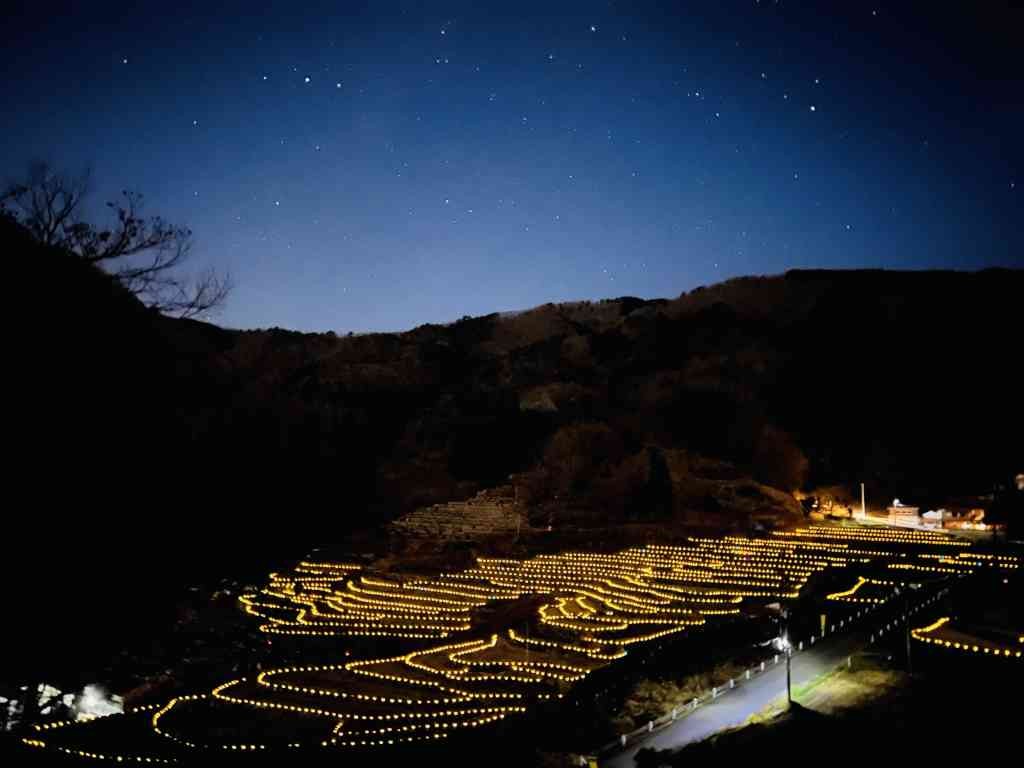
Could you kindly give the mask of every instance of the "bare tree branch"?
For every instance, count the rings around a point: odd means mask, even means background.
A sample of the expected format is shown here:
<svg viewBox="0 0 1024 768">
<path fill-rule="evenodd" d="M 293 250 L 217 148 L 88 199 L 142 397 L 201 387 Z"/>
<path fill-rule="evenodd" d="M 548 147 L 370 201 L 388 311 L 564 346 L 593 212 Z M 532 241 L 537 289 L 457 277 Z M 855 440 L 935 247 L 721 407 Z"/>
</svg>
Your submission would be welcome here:
<svg viewBox="0 0 1024 768">
<path fill-rule="evenodd" d="M 186 317 L 207 315 L 223 306 L 232 287 L 230 277 L 208 270 L 193 278 L 181 275 L 180 268 L 191 252 L 191 230 L 171 225 L 158 216 L 146 218 L 142 215 L 143 197 L 135 192 L 123 189 L 121 202 L 107 202 L 117 221 L 109 228 L 99 228 L 78 218 L 82 202 L 89 189 L 89 173 L 74 177 L 55 173 L 43 162 L 32 163 L 25 182 L 10 184 L 0 198 L 0 208 L 19 222 L 40 243 L 61 248 L 92 264 L 103 265 L 124 259 L 117 268 L 107 270 L 123 285 L 148 306 L 162 313 Z"/>
</svg>

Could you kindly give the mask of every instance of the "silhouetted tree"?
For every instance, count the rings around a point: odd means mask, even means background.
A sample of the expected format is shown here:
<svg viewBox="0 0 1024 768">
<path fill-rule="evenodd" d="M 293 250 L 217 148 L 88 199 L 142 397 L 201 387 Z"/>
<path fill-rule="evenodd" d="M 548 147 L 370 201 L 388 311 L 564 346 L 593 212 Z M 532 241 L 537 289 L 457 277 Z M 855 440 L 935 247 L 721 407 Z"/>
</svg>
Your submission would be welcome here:
<svg viewBox="0 0 1024 768">
<path fill-rule="evenodd" d="M 647 509 L 647 514 L 655 518 L 671 516 L 673 508 L 673 488 L 669 468 L 662 450 L 655 446 L 648 446 L 649 465 L 648 480 L 644 490 L 645 502 Z"/>
<path fill-rule="evenodd" d="M 123 189 L 121 201 L 105 204 L 115 213 L 116 221 L 109 227 L 99 227 L 81 219 L 83 201 L 89 190 L 89 174 L 76 177 L 53 172 L 45 162 L 32 163 L 24 181 L 8 185 L 0 200 L 4 212 L 16 220 L 41 244 L 61 248 L 88 262 L 102 267 L 145 304 L 162 313 L 185 317 L 206 315 L 222 307 L 231 289 L 230 278 L 211 269 L 190 278 L 181 273 L 180 268 L 190 253 L 192 232 L 188 229 L 171 225 L 158 216 L 147 218 L 142 215 L 142 195 Z"/>
<path fill-rule="evenodd" d="M 671 473 L 663 451 L 660 447 L 651 445 L 646 449 L 629 458 L 620 465 L 618 475 L 624 476 L 623 500 L 624 510 L 629 517 L 636 519 L 656 519 L 670 516 L 674 509 Z"/>
<path fill-rule="evenodd" d="M 765 425 L 761 431 L 755 449 L 753 460 L 754 476 L 761 481 L 787 491 L 791 491 L 801 488 L 806 481 L 809 463 L 806 457 L 791 436 L 782 430 L 770 425 Z"/>
<path fill-rule="evenodd" d="M 544 454 L 544 464 L 551 473 L 556 487 L 562 492 L 578 494 L 584 491 L 601 466 L 620 460 L 623 451 L 620 437 L 603 423 L 583 423 L 563 426 L 550 440 Z"/>
</svg>

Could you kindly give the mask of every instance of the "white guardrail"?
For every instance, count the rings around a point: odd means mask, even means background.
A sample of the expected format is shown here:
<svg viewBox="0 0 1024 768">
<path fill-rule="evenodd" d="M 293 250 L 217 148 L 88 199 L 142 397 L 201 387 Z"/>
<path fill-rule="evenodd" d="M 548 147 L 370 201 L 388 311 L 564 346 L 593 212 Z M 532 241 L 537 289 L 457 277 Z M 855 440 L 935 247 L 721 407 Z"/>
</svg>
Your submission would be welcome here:
<svg viewBox="0 0 1024 768">
<path fill-rule="evenodd" d="M 668 713 L 632 731 L 620 735 L 616 740 L 606 743 L 597 750 L 597 755 L 607 755 L 641 741 L 656 730 L 663 728 L 695 711 L 701 706 L 711 702 L 760 675 L 785 659 L 785 654 L 777 653 L 753 667 L 746 669 L 744 673 L 721 686 L 717 686 L 679 707 L 674 708 Z M 890 596 L 885 603 L 875 604 L 860 610 L 848 617 L 830 625 L 820 636 L 812 635 L 805 641 L 801 640 L 790 651 L 794 656 L 811 648 L 820 640 L 851 625 L 857 620 L 868 617 L 873 612 L 884 607 L 894 598 Z M 940 599 L 950 590 L 947 586 L 906 612 L 892 618 L 869 637 L 868 645 L 873 644 L 888 632 L 899 628 L 908 617 Z M 849 664 L 849 657 L 839 665 Z"/>
</svg>

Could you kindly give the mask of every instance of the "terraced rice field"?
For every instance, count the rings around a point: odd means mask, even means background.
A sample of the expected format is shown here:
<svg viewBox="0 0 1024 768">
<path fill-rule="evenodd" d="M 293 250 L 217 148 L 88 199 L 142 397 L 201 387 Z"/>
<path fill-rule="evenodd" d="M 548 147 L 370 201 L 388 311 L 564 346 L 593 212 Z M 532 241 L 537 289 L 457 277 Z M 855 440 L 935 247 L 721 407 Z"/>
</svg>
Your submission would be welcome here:
<svg viewBox="0 0 1024 768">
<path fill-rule="evenodd" d="M 355 563 L 301 561 L 290 572 L 271 574 L 265 587 L 240 597 L 240 605 L 268 635 L 318 643 L 338 639 L 337 661 L 265 670 L 252 677 L 228 680 L 209 690 L 99 721 L 42 725 L 26 745 L 84 757 L 143 763 L 189 762 L 228 752 L 242 755 L 295 750 L 383 749 L 412 742 L 437 742 L 524 712 L 539 701 L 556 699 L 591 672 L 625 657 L 633 646 L 693 630 L 740 611 L 742 605 L 798 596 L 813 575 L 834 567 L 869 573 L 829 599 L 853 602 L 883 601 L 901 582 L 926 576 L 966 574 L 983 567 L 1016 568 L 1019 560 L 976 553 L 970 544 L 939 533 L 900 529 L 819 526 L 758 538 L 690 538 L 683 546 L 642 546 L 611 554 L 568 552 L 520 560 L 481 558 L 468 570 L 406 580 L 364 573 Z M 512 626 L 483 636 L 475 627 L 479 609 L 493 609 L 531 595 L 542 599 L 530 636 Z M 342 652 L 349 638 L 380 638 L 410 645 L 402 654 L 346 660 Z"/>
</svg>

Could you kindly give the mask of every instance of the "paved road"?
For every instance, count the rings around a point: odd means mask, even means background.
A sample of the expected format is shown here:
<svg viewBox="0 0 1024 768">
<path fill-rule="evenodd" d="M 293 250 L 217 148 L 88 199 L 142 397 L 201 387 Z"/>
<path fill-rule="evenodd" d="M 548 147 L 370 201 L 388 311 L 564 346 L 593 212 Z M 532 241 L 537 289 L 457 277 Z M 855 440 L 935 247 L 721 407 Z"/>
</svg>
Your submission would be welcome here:
<svg viewBox="0 0 1024 768">
<path fill-rule="evenodd" d="M 778 665 L 769 665 L 764 673 L 726 692 L 716 700 L 700 706 L 697 710 L 624 750 L 600 760 L 603 768 L 635 768 L 634 756 L 640 748 L 675 749 L 706 738 L 723 729 L 739 725 L 785 693 L 785 659 L 781 656 Z M 792 685 L 796 688 L 837 667 L 847 656 L 863 647 L 868 639 L 866 631 L 859 629 L 830 636 L 801 653 L 794 655 L 792 661 Z M 877 622 L 869 617 L 862 627 L 874 626 Z"/>
</svg>

